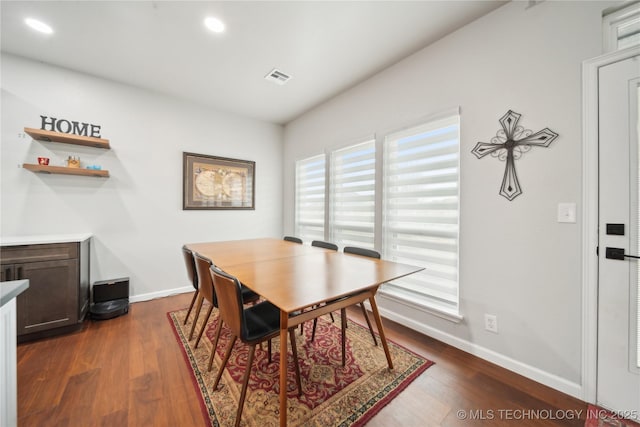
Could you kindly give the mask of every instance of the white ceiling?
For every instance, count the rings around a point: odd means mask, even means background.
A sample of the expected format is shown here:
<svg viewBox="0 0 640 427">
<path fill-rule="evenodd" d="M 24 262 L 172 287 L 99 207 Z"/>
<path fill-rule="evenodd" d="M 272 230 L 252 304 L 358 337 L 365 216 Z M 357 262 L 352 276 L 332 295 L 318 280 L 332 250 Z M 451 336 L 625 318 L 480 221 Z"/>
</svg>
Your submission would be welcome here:
<svg viewBox="0 0 640 427">
<path fill-rule="evenodd" d="M 270 122 L 284 124 L 308 110 L 438 39 L 502 5 L 505 1 L 259 1 L 255 2 L 241 1 L 2 1 L 0 5 L 2 51 L 198 102 L 218 109 Z M 54 28 L 54 34 L 47 36 L 33 31 L 23 23 L 26 17 L 40 18 Z M 209 32 L 202 22 L 211 14 L 226 22 L 227 31 L 220 35 Z M 286 85 L 280 86 L 263 79 L 275 67 L 293 77 Z"/>
</svg>

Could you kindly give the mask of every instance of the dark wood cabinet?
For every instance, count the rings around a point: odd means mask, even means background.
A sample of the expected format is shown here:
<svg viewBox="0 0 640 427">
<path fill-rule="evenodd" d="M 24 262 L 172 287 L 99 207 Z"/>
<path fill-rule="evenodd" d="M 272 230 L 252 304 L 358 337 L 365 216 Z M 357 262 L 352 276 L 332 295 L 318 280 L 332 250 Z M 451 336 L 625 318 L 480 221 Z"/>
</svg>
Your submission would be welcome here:
<svg viewBox="0 0 640 427">
<path fill-rule="evenodd" d="M 0 255 L 1 281 L 29 279 L 29 288 L 17 298 L 17 326 L 18 342 L 71 331 L 81 327 L 89 306 L 89 239 L 81 242 L 24 245 L 3 247 Z"/>
</svg>

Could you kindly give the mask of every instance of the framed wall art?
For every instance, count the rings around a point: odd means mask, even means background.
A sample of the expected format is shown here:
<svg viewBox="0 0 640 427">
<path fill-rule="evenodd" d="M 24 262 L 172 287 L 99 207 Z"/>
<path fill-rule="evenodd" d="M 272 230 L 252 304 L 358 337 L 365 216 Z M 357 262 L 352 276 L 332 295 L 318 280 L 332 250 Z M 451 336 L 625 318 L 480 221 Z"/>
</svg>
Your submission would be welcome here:
<svg viewBox="0 0 640 427">
<path fill-rule="evenodd" d="M 193 153 L 183 152 L 183 210 L 230 209 L 240 209 L 251 210 L 255 209 L 255 162 Z"/>
</svg>

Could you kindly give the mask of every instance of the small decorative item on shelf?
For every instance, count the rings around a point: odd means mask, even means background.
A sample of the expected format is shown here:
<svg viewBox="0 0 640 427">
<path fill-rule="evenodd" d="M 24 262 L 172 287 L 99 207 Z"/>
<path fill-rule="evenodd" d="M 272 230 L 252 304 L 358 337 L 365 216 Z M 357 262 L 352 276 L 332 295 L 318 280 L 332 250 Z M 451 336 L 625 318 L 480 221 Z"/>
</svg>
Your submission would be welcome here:
<svg viewBox="0 0 640 427">
<path fill-rule="evenodd" d="M 85 167 L 87 168 L 85 169 L 92 170 L 101 170 L 101 166 L 99 165 L 89 165 Z"/>
<path fill-rule="evenodd" d="M 49 165 L 49 161 L 50 159 L 46 157 L 38 157 L 38 164 L 41 165 Z"/>
<path fill-rule="evenodd" d="M 80 161 L 79 157 L 71 156 L 69 156 L 67 160 L 67 167 L 72 168 L 79 168 L 80 166 Z"/>
</svg>

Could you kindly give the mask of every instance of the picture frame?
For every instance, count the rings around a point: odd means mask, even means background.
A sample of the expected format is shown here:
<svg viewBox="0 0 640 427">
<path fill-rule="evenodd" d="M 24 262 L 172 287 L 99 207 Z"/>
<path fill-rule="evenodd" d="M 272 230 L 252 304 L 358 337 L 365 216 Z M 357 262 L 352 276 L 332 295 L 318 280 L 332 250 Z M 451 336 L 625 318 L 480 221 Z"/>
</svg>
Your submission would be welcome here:
<svg viewBox="0 0 640 427">
<path fill-rule="evenodd" d="M 183 210 L 223 210 L 227 209 L 255 210 L 255 162 L 251 161 L 228 158 L 187 152 L 183 152 Z"/>
</svg>

